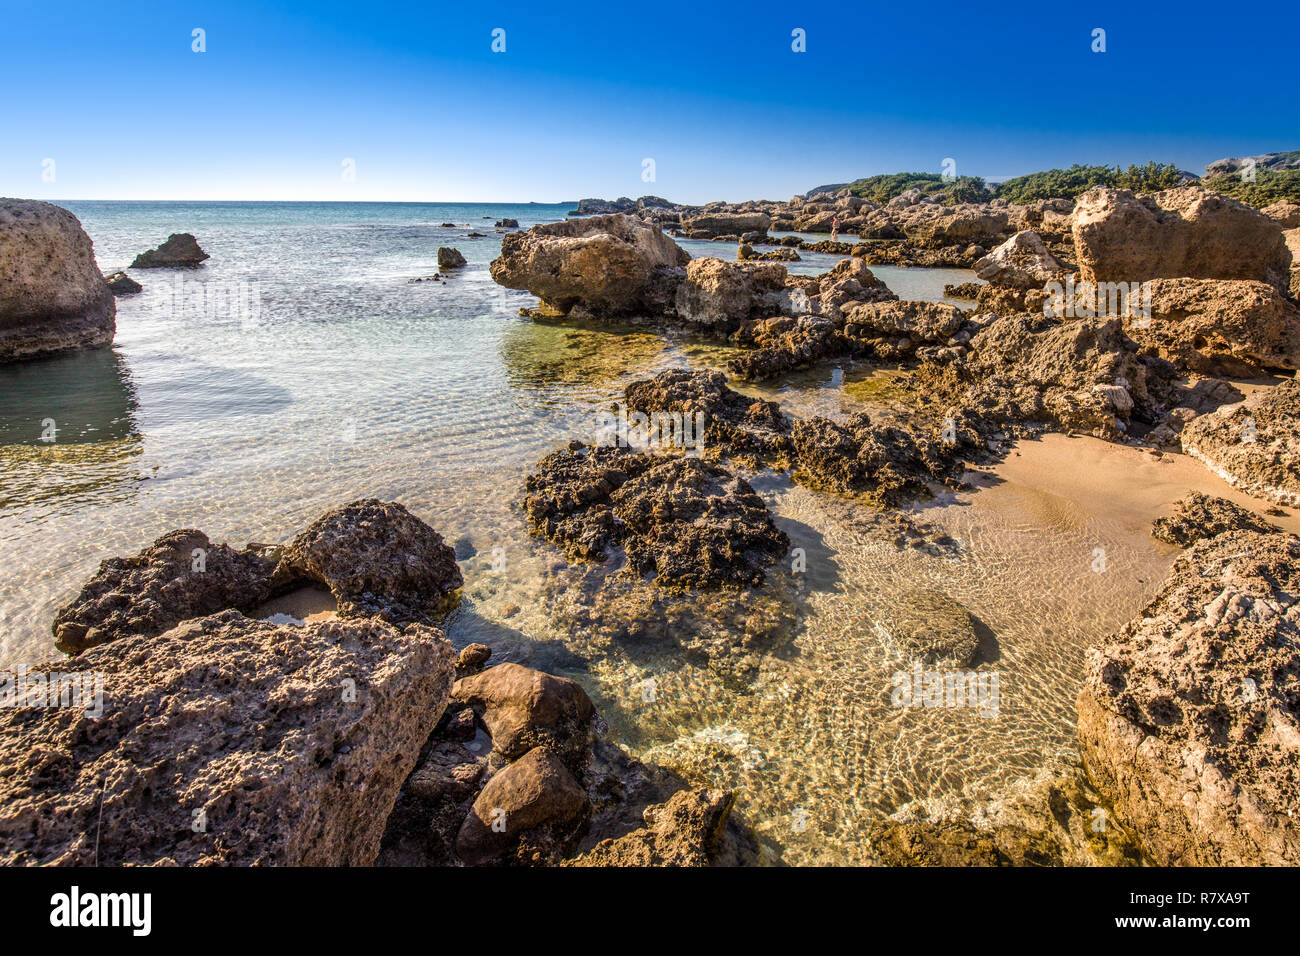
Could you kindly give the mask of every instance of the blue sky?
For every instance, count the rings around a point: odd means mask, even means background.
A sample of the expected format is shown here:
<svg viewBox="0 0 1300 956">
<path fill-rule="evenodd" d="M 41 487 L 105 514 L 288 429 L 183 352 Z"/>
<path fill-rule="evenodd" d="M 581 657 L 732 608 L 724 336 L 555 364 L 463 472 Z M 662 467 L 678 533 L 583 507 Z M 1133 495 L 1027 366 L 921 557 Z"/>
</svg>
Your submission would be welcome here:
<svg viewBox="0 0 1300 956">
<path fill-rule="evenodd" d="M 1300 4 L 1214 6 L 1197 0 L 1135 9 L 1134 3 L 683 3 L 674 1 L 555 4 L 329 2 L 308 4 L 134 2 L 117 10 L 95 3 L 1 1 L 0 195 L 59 199 L 229 199 L 558 201 L 651 193 L 684 202 L 787 197 L 819 184 L 902 170 L 939 170 L 952 157 L 958 173 L 1000 178 L 1071 163 L 1169 161 L 1199 173 L 1206 161 L 1300 147 L 1294 72 Z M 1091 52 L 1093 29 L 1106 30 L 1106 53 Z M 506 52 L 492 52 L 492 30 L 505 29 Z M 206 53 L 192 52 L 193 29 L 206 32 Z M 806 53 L 790 49 L 795 28 L 806 32 Z M 655 181 L 642 181 L 646 158 L 654 159 Z M 355 163 L 355 180 L 342 175 L 347 159 Z"/>
</svg>

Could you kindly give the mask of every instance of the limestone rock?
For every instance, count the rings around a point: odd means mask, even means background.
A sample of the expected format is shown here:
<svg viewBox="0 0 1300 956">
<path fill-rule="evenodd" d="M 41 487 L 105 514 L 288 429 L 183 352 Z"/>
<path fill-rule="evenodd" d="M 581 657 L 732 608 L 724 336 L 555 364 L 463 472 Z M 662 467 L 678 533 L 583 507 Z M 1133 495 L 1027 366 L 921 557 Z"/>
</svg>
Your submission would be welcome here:
<svg viewBox="0 0 1300 956">
<path fill-rule="evenodd" d="M 188 233 L 171 234 L 166 241 L 155 249 L 151 249 L 137 256 L 129 268 L 196 268 L 211 256 L 202 250 L 194 236 Z"/>
<path fill-rule="evenodd" d="M 1179 557 L 1154 600 L 1132 621 L 1089 653 L 1084 684 L 1078 700 L 1080 746 L 1090 778 L 1159 865 L 1295 865 L 1300 862 L 1300 827 L 1290 813 L 1300 798 L 1300 716 L 1297 712 L 1296 676 L 1300 669 L 1300 538 L 1290 535 L 1232 531 L 1194 545 Z"/>
<path fill-rule="evenodd" d="M 103 715 L 97 719 L 71 708 L 0 708 L 0 865 L 170 865 L 366 866 L 372 863 L 399 789 L 448 697 L 451 648 L 436 629 L 413 625 L 402 631 L 376 620 L 278 626 L 229 611 L 184 623 L 158 636 L 127 636 L 79 655 L 74 669 L 63 661 L 39 666 L 33 672 L 103 672 Z"/>
<path fill-rule="evenodd" d="M 92 243 L 73 213 L 48 203 L 29 200 L 0 199 L 0 363 L 36 358 L 71 350 L 109 346 L 115 333 L 116 306 L 113 294 L 96 265 Z"/>
</svg>

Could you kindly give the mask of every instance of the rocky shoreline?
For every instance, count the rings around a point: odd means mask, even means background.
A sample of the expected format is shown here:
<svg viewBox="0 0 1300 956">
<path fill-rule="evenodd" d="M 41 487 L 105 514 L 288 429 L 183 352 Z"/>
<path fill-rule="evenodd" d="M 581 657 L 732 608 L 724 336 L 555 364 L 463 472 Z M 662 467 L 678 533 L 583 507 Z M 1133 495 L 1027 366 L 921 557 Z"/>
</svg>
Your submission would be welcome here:
<svg viewBox="0 0 1300 956">
<path fill-rule="evenodd" d="M 966 485 L 969 468 L 998 461 L 1018 439 L 1055 431 L 1190 455 L 1239 489 L 1274 505 L 1300 506 L 1300 319 L 1292 254 L 1300 209 L 1281 203 L 1262 212 L 1191 184 L 1146 195 L 1099 187 L 1071 202 L 938 204 L 912 192 L 880 205 L 850 194 L 685 209 L 655 198 L 579 205 L 590 216 L 504 233 L 491 278 L 539 298 L 528 319 L 596 326 L 631 322 L 667 335 L 689 330 L 738 350 L 726 371 L 672 369 L 626 385 L 622 411 L 669 427 L 639 443 L 582 433 L 539 460 L 519 492 L 521 519 L 559 555 L 594 572 L 565 611 L 595 641 L 667 642 L 675 618 L 743 619 L 743 636 L 696 632 L 679 649 L 740 686 L 797 630 L 797 610 L 773 571 L 793 547 L 752 482 L 768 472 L 843 501 L 847 509 L 898 523 L 900 541 L 941 554 L 951 543 L 899 508 Z M 696 783 L 623 752 L 579 683 L 508 661 L 488 666 L 493 649 L 474 643 L 455 652 L 440 628 L 464 585 L 453 547 L 400 503 L 365 497 L 326 512 L 285 545 L 214 543 L 199 529 L 170 530 L 134 556 L 109 559 L 52 621 L 54 645 L 72 657 L 29 668 L 25 679 L 49 689 L 70 669 L 103 676 L 103 709 L 5 707 L 0 713 L 0 863 L 74 865 L 733 865 L 771 861 L 730 791 Z M 1293 820 L 1300 752 L 1298 539 L 1252 510 L 1195 495 L 1154 526 L 1153 536 L 1184 549 L 1144 610 L 1091 650 L 1077 703 L 1080 765 L 1055 768 L 983 822 L 903 813 L 874 827 L 870 839 L 877 862 L 904 865 L 1293 865 L 1300 861 L 1300 833 Z M 0 314 L 0 362 L 107 345 L 114 335 L 114 296 L 75 217 L 48 204 L 3 200 L 0 220 L 7 244 Z M 828 360 L 897 365 L 904 416 L 797 417 L 728 383 L 774 382 Z M 978 630 L 968 612 L 943 595 L 915 592 L 897 650 L 919 664 L 978 667 Z M 878 262 L 975 268 L 974 307 L 900 300 L 869 269 Z M 327 620 L 265 619 L 265 605 L 306 587 L 330 595 Z M 177 234 L 132 267 L 197 268 L 207 257 L 190 234 Z M 793 275 L 762 244 L 843 255 L 822 275 Z M 737 243 L 737 259 L 692 258 L 663 227 L 688 238 Z M 838 224 L 856 243 L 773 240 L 769 230 L 819 232 Z M 460 269 L 465 258 L 442 248 L 439 269 Z M 67 274 L 51 277 L 36 260 L 64 261 Z M 1100 286 L 1124 295 L 1098 308 Z"/>
</svg>

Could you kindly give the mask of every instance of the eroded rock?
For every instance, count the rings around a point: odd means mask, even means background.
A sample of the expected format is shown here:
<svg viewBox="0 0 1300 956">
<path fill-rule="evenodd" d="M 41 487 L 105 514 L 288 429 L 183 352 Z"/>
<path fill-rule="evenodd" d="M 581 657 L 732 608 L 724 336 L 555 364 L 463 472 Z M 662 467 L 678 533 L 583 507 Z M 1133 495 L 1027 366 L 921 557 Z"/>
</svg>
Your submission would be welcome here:
<svg viewBox="0 0 1300 956">
<path fill-rule="evenodd" d="M 199 245 L 196 239 L 191 233 L 171 234 L 164 243 L 137 256 L 129 267 L 134 269 L 149 268 L 196 268 L 210 257 Z"/>
<path fill-rule="evenodd" d="M 1203 539 L 1211 538 L 1228 531 L 1251 531 L 1261 533 L 1276 532 L 1280 529 L 1253 513 L 1225 499 L 1192 492 L 1174 504 L 1172 515 L 1158 517 L 1153 524 L 1151 533 L 1155 538 L 1183 547 L 1188 547 Z"/>
<path fill-rule="evenodd" d="M 451 670 L 451 649 L 438 630 L 414 624 L 402 630 L 376 620 L 278 626 L 230 611 L 185 622 L 161 635 L 120 637 L 111 644 L 86 651 L 76 659 L 76 671 L 103 673 L 103 714 L 97 720 L 76 707 L 0 708 L 0 864 L 106 866 L 171 864 L 196 865 L 365 866 L 375 861 L 380 838 L 400 788 L 447 700 Z M 68 671 L 67 661 L 33 667 L 33 673 Z"/>
</svg>

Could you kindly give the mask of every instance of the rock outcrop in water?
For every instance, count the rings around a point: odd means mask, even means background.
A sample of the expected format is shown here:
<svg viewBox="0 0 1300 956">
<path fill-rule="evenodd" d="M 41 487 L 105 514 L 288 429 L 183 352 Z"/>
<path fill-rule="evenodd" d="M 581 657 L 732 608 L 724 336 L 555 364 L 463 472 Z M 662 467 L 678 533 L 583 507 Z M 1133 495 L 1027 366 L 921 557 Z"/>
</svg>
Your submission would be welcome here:
<svg viewBox="0 0 1300 956">
<path fill-rule="evenodd" d="M 1151 530 L 1153 537 L 1186 548 L 1203 539 L 1211 538 L 1228 531 L 1250 531 L 1260 533 L 1276 532 L 1280 529 L 1253 513 L 1225 499 L 1194 492 L 1175 503 L 1171 514 L 1156 519 Z"/>
<path fill-rule="evenodd" d="M 237 550 L 225 544 L 214 545 L 202 531 L 188 529 L 168 532 L 134 557 L 106 559 L 78 595 L 55 616 L 53 630 L 57 647 L 67 653 L 75 653 L 128 636 L 150 637 L 165 632 L 183 621 L 231 609 L 248 610 L 272 596 L 274 561 L 258 549 Z"/>
<path fill-rule="evenodd" d="M 1097 188 L 1080 195 L 1074 211 L 1072 230 L 1082 282 L 1140 282 L 1154 278 L 1235 279 L 1261 281 L 1287 293 L 1291 258 L 1278 224 L 1245 204 L 1194 186 L 1186 186 L 1140 197 L 1127 190 Z"/>
<path fill-rule="evenodd" d="M 326 513 L 295 538 L 282 552 L 275 574 L 282 580 L 309 581 L 326 586 L 337 600 L 339 617 L 377 616 L 398 624 L 435 621 L 453 605 L 463 581 L 452 548 L 445 543 L 441 535 L 398 503 L 365 498 Z"/>
<path fill-rule="evenodd" d="M 1078 699 L 1080 744 L 1089 775 L 1127 827 L 1136 832 L 1149 855 L 1160 865 L 1295 865 L 1300 862 L 1300 826 L 1291 814 L 1300 796 L 1295 766 L 1300 762 L 1300 711 L 1295 694 L 1300 662 L 1300 537 L 1232 531 L 1195 544 L 1176 561 L 1161 590 L 1140 615 L 1090 653 L 1084 687 Z"/>
<path fill-rule="evenodd" d="M 138 294 L 144 287 L 121 270 L 105 276 L 105 280 L 115 296 Z"/>
<path fill-rule="evenodd" d="M 466 265 L 467 261 L 463 255 L 456 249 L 449 247 L 440 247 L 437 251 L 437 262 L 440 270 L 452 270 Z"/>
<path fill-rule="evenodd" d="M 1258 391 L 1245 401 L 1196 418 L 1183 428 L 1181 438 L 1184 450 L 1236 487 L 1252 495 L 1286 505 L 1300 505 L 1300 382 L 1290 379 L 1272 388 Z"/>
<path fill-rule="evenodd" d="M 439 534 L 397 503 L 363 499 L 326 513 L 283 549 L 253 546 L 239 551 L 224 544 L 213 545 L 201 531 L 191 529 L 169 532 L 135 557 L 107 559 L 73 601 L 59 611 L 52 626 L 58 648 L 73 653 L 129 635 L 150 637 L 189 619 L 229 609 L 250 610 L 274 596 L 309 582 L 326 586 L 336 598 L 340 618 L 379 617 L 398 624 L 436 621 L 453 603 L 463 581 L 452 551 Z"/>
<path fill-rule="evenodd" d="M 619 213 L 542 225 L 503 236 L 501 256 L 490 264 L 492 278 L 505 287 L 526 290 L 539 297 L 552 313 L 563 316 L 580 307 L 580 313 L 597 317 L 662 314 L 668 309 L 690 257 L 656 226 Z"/>
<path fill-rule="evenodd" d="M 155 249 L 151 249 L 137 256 L 129 268 L 196 268 L 210 257 L 199 245 L 196 239 L 191 233 L 171 234 L 166 241 Z"/>
<path fill-rule="evenodd" d="M 0 363 L 31 359 L 72 350 L 104 347 L 112 343 L 115 332 L 116 306 L 114 296 L 96 265 L 92 242 L 73 213 L 45 202 L 0 198 Z"/>
<path fill-rule="evenodd" d="M 329 866 L 372 864 L 400 787 L 449 697 L 452 651 L 438 630 L 418 625 L 400 629 L 376 620 L 278 626 L 229 611 L 184 623 L 158 636 L 126 636 L 77 657 L 78 672 L 103 674 L 103 714 L 97 719 L 71 707 L 0 708 L 0 863 L 7 865 L 254 865 Z M 33 675 L 67 670 L 62 662 L 33 668 Z"/>
<path fill-rule="evenodd" d="M 420 760 L 404 785 L 385 835 L 381 865 L 552 865 L 571 860 L 574 865 L 664 865 L 701 866 L 752 859 L 753 841 L 739 822 L 728 816 L 734 795 L 718 791 L 692 791 L 660 768 L 636 762 L 602 737 L 600 721 L 583 689 L 572 681 L 513 664 L 501 664 L 457 681 L 445 713 L 421 752 Z"/>
<path fill-rule="evenodd" d="M 644 577 L 653 576 L 660 586 L 690 588 L 751 587 L 762 584 L 765 568 L 789 551 L 789 538 L 775 527 L 763 501 L 744 480 L 703 459 L 629 452 L 614 448 L 590 448 L 574 441 L 569 448 L 546 456 L 528 480 L 525 508 L 535 529 L 577 558 L 604 561 L 616 545 L 624 548 L 629 572 Z"/>
</svg>

